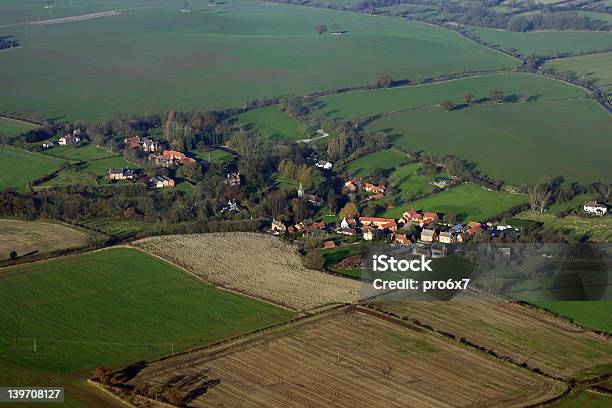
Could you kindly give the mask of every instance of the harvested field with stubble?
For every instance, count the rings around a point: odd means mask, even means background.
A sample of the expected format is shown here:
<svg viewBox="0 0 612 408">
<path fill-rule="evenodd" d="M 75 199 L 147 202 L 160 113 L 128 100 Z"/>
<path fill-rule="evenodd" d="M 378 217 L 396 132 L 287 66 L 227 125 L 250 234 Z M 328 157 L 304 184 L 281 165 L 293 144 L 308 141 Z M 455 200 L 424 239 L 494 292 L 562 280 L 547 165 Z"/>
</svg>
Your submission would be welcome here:
<svg viewBox="0 0 612 408">
<path fill-rule="evenodd" d="M 438 335 L 433 335 L 376 314 L 344 309 L 336 311 L 240 342 L 216 349 L 202 350 L 149 364 L 128 382 L 143 391 L 170 384 L 183 395 L 188 395 L 188 405 L 194 407 L 320 407 L 456 407 L 460 406 L 503 407 L 523 406 L 546 401 L 562 393 L 565 388 L 564 384 L 496 359 Z"/>
<path fill-rule="evenodd" d="M 327 304 L 353 302 L 359 300 L 361 286 L 360 282 L 331 275 L 305 268 L 296 249 L 274 236 L 255 233 L 211 233 L 203 234 L 177 235 L 147 238 L 133 243 L 138 247 L 176 263 L 202 278 L 216 285 L 234 290 L 297 310 L 306 310 Z"/>
<path fill-rule="evenodd" d="M 612 370 L 612 340 L 587 330 L 582 329 L 543 312 L 518 304 L 464 293 L 448 301 L 395 301 L 390 298 L 373 303 L 374 307 L 400 317 L 415 320 L 421 324 L 439 331 L 454 335 L 457 339 L 464 338 L 469 342 L 495 352 L 498 356 L 507 357 L 518 363 L 525 363 L 532 368 L 539 368 L 545 373 L 566 379 L 574 378 L 579 380 L 600 375 Z"/>
</svg>

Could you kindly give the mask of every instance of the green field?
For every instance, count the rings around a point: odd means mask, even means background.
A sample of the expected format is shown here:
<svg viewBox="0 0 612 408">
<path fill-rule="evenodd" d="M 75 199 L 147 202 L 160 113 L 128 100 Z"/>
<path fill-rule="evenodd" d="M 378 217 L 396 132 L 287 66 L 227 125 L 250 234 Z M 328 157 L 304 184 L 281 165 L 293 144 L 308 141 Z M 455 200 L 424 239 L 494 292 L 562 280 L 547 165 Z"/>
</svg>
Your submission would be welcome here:
<svg viewBox="0 0 612 408">
<path fill-rule="evenodd" d="M 405 198 L 412 194 L 421 194 L 429 192 L 433 190 L 434 186 L 428 184 L 433 181 L 433 178 L 428 176 L 417 174 L 417 172 L 421 166 L 418 162 L 413 162 L 399 167 L 391 176 L 391 185 L 399 189 L 399 196 Z M 446 174 L 440 174 L 442 177 Z"/>
<path fill-rule="evenodd" d="M 42 183 L 38 186 L 43 187 L 47 187 L 77 184 L 90 185 L 106 181 L 105 177 L 108 175 L 109 169 L 116 169 L 127 168 L 136 169 L 139 167 L 127 161 L 121 156 L 115 156 L 100 159 L 96 159 L 89 161 L 75 169 L 68 169 L 60 171 L 55 177 Z"/>
<path fill-rule="evenodd" d="M 298 140 L 307 138 L 311 135 L 302 135 L 300 128 L 301 124 L 288 114 L 280 110 L 278 106 L 275 105 L 263 108 L 254 109 L 236 116 L 236 124 L 251 132 L 256 133 L 263 137 L 272 139 L 285 140 Z"/>
<path fill-rule="evenodd" d="M 418 22 L 406 22 L 398 18 L 381 17 L 242 0 L 208 11 L 184 13 L 171 9 L 137 9 L 120 15 L 72 23 L 30 26 L 27 37 L 23 37 L 23 26 L 0 28 L 0 35 L 18 35 L 22 45 L 20 49 L 0 54 L 0 76 L 3 80 L 0 110 L 38 113 L 43 116 L 66 120 L 98 118 L 121 114 L 240 106 L 249 99 L 291 94 L 304 94 L 318 90 L 368 84 L 385 74 L 398 78 L 418 79 L 447 73 L 515 67 L 514 60 L 464 39 L 450 31 Z M 316 34 L 315 27 L 320 24 L 336 24 L 348 32 L 340 36 Z M 68 64 L 76 55 L 79 64 Z M 0 14 L 4 13 L 4 2 L 0 7 Z"/>
<path fill-rule="evenodd" d="M 393 143 L 401 148 L 413 151 L 423 150 L 428 152 L 452 154 L 477 164 L 477 170 L 513 185 L 535 183 L 544 175 L 552 177 L 563 176 L 570 180 L 585 182 L 600 181 L 607 182 L 611 181 L 608 149 L 601 148 L 609 143 L 608 135 L 612 134 L 612 121 L 606 111 L 592 100 L 542 102 L 478 105 L 449 112 L 439 107 L 391 114 L 373 122 L 370 126 L 373 130 L 386 132 L 395 138 Z"/>
<path fill-rule="evenodd" d="M 585 90 L 537 75 L 529 74 L 507 73 L 509 74 L 496 74 L 446 81 L 438 83 L 383 89 L 360 91 L 338 94 L 325 97 L 321 99 L 322 103 L 320 109 L 314 115 L 327 118 L 332 117 L 345 119 L 362 118 L 399 110 L 440 104 L 447 99 L 457 104 L 463 103 L 463 95 L 467 92 L 471 92 L 476 100 L 488 97 L 491 91 L 502 90 L 506 96 L 523 97 L 529 100 L 534 101 L 581 98 L 586 96 Z"/>
<path fill-rule="evenodd" d="M 609 243 L 612 239 L 612 218 L 609 216 L 601 218 L 599 217 L 580 217 L 572 215 L 561 218 L 557 217 L 551 213 L 542 213 L 527 211 L 517 215 L 516 218 L 526 220 L 534 221 L 543 223 L 545 228 L 554 229 L 566 229 L 570 230 L 579 238 L 583 236 L 587 236 L 591 242 Z"/>
<path fill-rule="evenodd" d="M 587 390 L 581 390 L 569 395 L 569 396 L 550 406 L 556 408 L 582 408 L 586 407 L 591 408 L 609 408 L 612 404 L 612 396 L 597 392 L 591 392 Z"/>
<path fill-rule="evenodd" d="M 407 155 L 396 149 L 385 149 L 368 154 L 350 162 L 346 167 L 348 172 L 357 176 L 367 176 L 377 169 L 395 169 L 411 160 Z"/>
<path fill-rule="evenodd" d="M 609 311 L 612 310 L 612 301 L 602 301 L 547 301 L 531 302 L 538 306 L 572 319 L 578 323 L 588 327 L 605 331 L 612 333 L 612 318 Z"/>
<path fill-rule="evenodd" d="M 584 31 L 577 32 L 573 31 L 544 31 L 520 32 L 514 32 L 503 30 L 483 28 L 470 28 L 472 33 L 488 43 L 510 50 L 515 50 L 523 56 L 527 56 L 533 53 L 545 56 L 551 56 L 565 54 L 572 54 L 588 52 L 609 50 L 612 46 L 612 32 L 606 32 Z"/>
<path fill-rule="evenodd" d="M 87 161 L 95 159 L 108 158 L 106 157 L 118 156 L 118 154 L 104 148 L 89 143 L 79 145 L 71 145 L 54 147 L 44 151 L 44 153 L 50 155 L 72 160 Z"/>
<path fill-rule="evenodd" d="M 11 119 L 2 117 L 0 117 L 0 134 L 3 134 L 7 136 L 15 136 L 25 132 L 32 129 L 36 128 L 37 126 L 29 123 Z"/>
<path fill-rule="evenodd" d="M 383 212 L 382 216 L 387 217 L 399 218 L 406 211 L 411 208 L 424 211 L 432 211 L 440 213 L 452 213 L 459 219 L 465 221 L 482 221 L 501 213 L 509 208 L 527 201 L 527 197 L 523 195 L 518 195 L 501 192 L 490 191 L 472 184 L 465 184 L 452 188 L 405 205 L 390 208 Z"/>
<path fill-rule="evenodd" d="M 232 161 L 235 157 L 233 154 L 226 150 L 222 149 L 196 149 L 189 152 L 192 156 L 200 160 L 207 162 L 209 161 L 209 152 L 210 154 L 210 159 L 212 163 L 218 163 Z"/>
<path fill-rule="evenodd" d="M 544 68 L 554 68 L 557 72 L 561 73 L 570 71 L 575 73 L 580 80 L 597 80 L 594 84 L 607 94 L 609 99 L 612 99 L 612 67 L 612 52 L 565 58 L 545 63 Z"/>
<path fill-rule="evenodd" d="M 37 374 L 44 373 L 44 382 L 49 383 L 72 376 L 91 377 L 94 367 L 99 365 L 119 367 L 144 359 L 151 359 L 177 352 L 196 346 L 208 344 L 290 318 L 295 314 L 274 306 L 207 286 L 166 263 L 150 257 L 136 250 L 123 248 L 104 251 L 4 269 L 0 271 L 0 339 L 0 384 L 29 384 Z M 32 348 L 36 339 L 36 353 Z"/>
<path fill-rule="evenodd" d="M 37 153 L 32 152 L 16 147 L 0 145 L 0 190 L 7 188 L 14 188 L 19 191 L 24 191 L 28 183 L 36 179 L 51 173 L 59 169 L 65 160 Z"/>
</svg>

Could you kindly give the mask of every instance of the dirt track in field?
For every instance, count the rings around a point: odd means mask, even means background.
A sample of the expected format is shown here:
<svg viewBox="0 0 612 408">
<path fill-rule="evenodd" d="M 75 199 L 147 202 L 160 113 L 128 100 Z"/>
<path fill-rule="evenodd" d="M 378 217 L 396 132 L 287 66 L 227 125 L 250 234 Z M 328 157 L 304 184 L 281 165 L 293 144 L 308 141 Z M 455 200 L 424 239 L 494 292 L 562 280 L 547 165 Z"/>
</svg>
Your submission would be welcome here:
<svg viewBox="0 0 612 408">
<path fill-rule="evenodd" d="M 142 370 L 130 383 L 144 389 L 170 383 L 185 394 L 191 392 L 194 398 L 188 405 L 196 407 L 324 407 L 404 407 L 408 406 L 431 407 L 449 407 L 477 405 L 481 407 L 516 407 L 541 402 L 561 394 L 565 389 L 565 384 L 532 373 L 440 336 L 417 330 L 412 330 L 394 321 L 357 311 L 343 311 L 291 326 L 274 334 L 270 333 L 246 343 L 239 343 L 222 350 L 204 350 L 152 363 Z"/>
</svg>

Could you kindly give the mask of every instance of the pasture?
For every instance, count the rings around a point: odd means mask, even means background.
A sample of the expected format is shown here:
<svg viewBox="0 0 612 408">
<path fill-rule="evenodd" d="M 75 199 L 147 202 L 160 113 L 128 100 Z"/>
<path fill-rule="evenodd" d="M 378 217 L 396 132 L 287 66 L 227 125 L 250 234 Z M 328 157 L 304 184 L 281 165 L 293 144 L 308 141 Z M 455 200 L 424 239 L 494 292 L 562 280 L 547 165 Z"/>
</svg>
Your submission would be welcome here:
<svg viewBox="0 0 612 408">
<path fill-rule="evenodd" d="M 87 161 L 109 157 L 118 156 L 118 153 L 115 153 L 105 148 L 99 147 L 90 143 L 85 143 L 83 144 L 79 144 L 53 147 L 44 151 L 44 154 L 46 154 L 70 160 Z"/>
<path fill-rule="evenodd" d="M 514 50 L 523 56 L 527 56 L 533 53 L 545 56 L 567 55 L 572 54 L 589 52 L 610 50 L 612 47 L 612 32 L 600 31 L 547 31 L 513 32 L 504 30 L 472 27 L 469 31 L 486 42 L 497 46 L 507 50 Z"/>
<path fill-rule="evenodd" d="M 544 68 L 552 68 L 561 73 L 570 71 L 575 73 L 579 79 L 595 81 L 595 85 L 601 89 L 604 93 L 608 95 L 608 99 L 612 99 L 612 69 L 609 68 L 612 66 L 612 51 L 611 52 L 603 53 L 565 58 L 548 62 L 544 66 Z"/>
<path fill-rule="evenodd" d="M 605 331 L 612 334 L 612 319 L 610 316 L 610 310 L 612 310 L 612 301 L 598 300 L 600 301 L 543 301 L 531 302 L 534 304 L 550 311 L 574 320 L 578 324 L 594 329 Z"/>
<path fill-rule="evenodd" d="M 527 195 L 512 194 L 501 192 L 488 190 L 473 184 L 466 183 L 402 206 L 388 208 L 380 216 L 398 218 L 406 211 L 411 208 L 424 211 L 432 211 L 445 214 L 450 213 L 454 214 L 459 220 L 466 221 L 482 221 L 495 216 L 516 205 L 523 203 L 527 201 Z"/>
<path fill-rule="evenodd" d="M 243 406 L 290 407 L 355 407 L 378 406 L 394 407 L 419 406 L 426 407 L 451 406 L 467 406 L 478 400 L 482 406 L 495 407 L 524 406 L 544 401 L 562 393 L 565 385 L 503 362 L 438 335 L 421 331 L 397 321 L 358 311 L 333 313 L 253 337 L 248 343 L 231 345 L 215 350 L 202 350 L 187 356 L 181 356 L 149 364 L 128 382 L 141 388 L 169 385 L 183 395 L 191 394 L 189 405 L 195 407 L 225 406 L 234 404 L 238 395 Z M 211 375 L 198 381 L 187 380 L 204 366 Z M 206 392 L 197 391 L 203 381 L 207 381 Z M 186 379 L 172 382 L 171 377 Z"/>
<path fill-rule="evenodd" d="M 445 81 L 437 83 L 398 87 L 387 89 L 364 90 L 332 95 L 321 98 L 315 116 L 325 118 L 339 118 L 347 120 L 358 118 L 362 119 L 373 116 L 407 109 L 440 105 L 444 100 L 449 100 L 456 104 L 462 104 L 464 93 L 471 92 L 474 96 L 474 101 L 486 101 L 491 91 L 500 90 L 507 96 L 517 99 L 522 97 L 530 101 L 535 101 L 582 98 L 586 96 L 585 90 L 554 80 L 531 74 L 506 73 L 504 74 L 493 74 Z"/>
<path fill-rule="evenodd" d="M 18 256 L 22 256 L 30 253 L 45 253 L 63 249 L 78 247 L 85 245 L 90 235 L 86 231 L 74 228 L 67 225 L 55 222 L 35 221 L 25 221 L 14 219 L 0 219 L 0 259 L 8 258 L 11 251 L 15 250 Z"/>
<path fill-rule="evenodd" d="M 608 113 L 595 102 L 587 100 L 493 104 L 477 105 L 449 112 L 440 107 L 391 114 L 373 122 L 369 127 L 373 130 L 386 132 L 394 138 L 392 142 L 401 148 L 413 151 L 422 150 L 429 152 L 452 154 L 476 164 L 476 169 L 508 184 L 517 185 L 535 183 L 543 176 L 555 177 L 562 176 L 569 180 L 583 182 L 603 181 L 608 183 L 612 180 L 609 169 L 609 155 L 606 149 L 600 148 L 609 142 L 608 135 L 612 133 L 612 123 Z"/>
<path fill-rule="evenodd" d="M 67 169 L 61 171 L 54 177 L 36 186 L 39 187 L 49 187 L 76 184 L 89 185 L 106 182 L 106 177 L 108 174 L 109 169 L 116 169 L 127 168 L 136 169 L 139 167 L 127 161 L 121 156 L 113 156 L 89 161 L 75 168 Z"/>
<path fill-rule="evenodd" d="M 176 263 L 215 285 L 228 288 L 297 310 L 306 310 L 329 304 L 354 302 L 360 298 L 360 283 L 308 269 L 302 265 L 300 255 L 294 247 L 272 235 L 253 233 L 208 233 L 204 234 L 174 235 L 148 238 L 133 243 L 138 247 Z M 249 259 L 248 265 L 243 261 Z"/>
<path fill-rule="evenodd" d="M 612 239 L 612 220 L 609 216 L 601 218 L 599 217 L 581 217 L 574 215 L 569 215 L 561 218 L 554 215 L 554 213 L 542 213 L 530 211 L 525 211 L 515 216 L 515 218 L 524 220 L 535 221 L 543 224 L 545 228 L 554 229 L 571 230 L 577 239 L 584 237 L 588 237 L 589 241 L 600 243 L 609 243 Z"/>
<path fill-rule="evenodd" d="M 416 300 L 406 301 L 392 293 L 371 303 L 378 309 L 390 312 L 397 316 L 416 320 L 423 324 L 466 340 L 473 344 L 494 350 L 500 357 L 507 357 L 518 363 L 526 361 L 529 367 L 538 368 L 546 373 L 568 379 L 572 378 L 581 379 L 591 376 L 595 377 L 608 371 L 612 365 L 612 350 L 610 340 L 562 321 L 554 317 L 521 305 L 467 292 L 462 292 L 449 301 Z"/>
<path fill-rule="evenodd" d="M 12 119 L 0 117 L 0 135 L 3 134 L 10 137 L 18 135 L 25 132 L 36 128 L 37 126 L 30 123 Z"/>
<path fill-rule="evenodd" d="M 13 188 L 19 191 L 24 191 L 29 183 L 39 178 L 58 170 L 66 160 L 61 159 L 25 150 L 17 147 L 0 145 L 0 175 L 0 190 L 8 188 Z"/>
<path fill-rule="evenodd" d="M 302 134 L 300 127 L 300 123 L 288 114 L 280 110 L 277 105 L 267 107 L 254 109 L 238 115 L 235 118 L 235 124 L 250 132 L 256 133 L 260 136 L 265 138 L 291 141 L 309 138 L 312 135 Z"/>
<path fill-rule="evenodd" d="M 95 367 L 100 365 L 114 367 L 130 364 L 138 360 L 155 358 L 214 342 L 291 318 L 294 314 L 285 310 L 208 286 L 168 264 L 148 256 L 135 249 L 115 249 L 7 268 L 0 270 L 0 334 L 0 383 L 6 384 L 59 383 L 75 388 L 74 379 L 91 376 Z M 68 398 L 79 399 L 89 392 L 68 390 Z"/>
<path fill-rule="evenodd" d="M 235 156 L 227 150 L 210 148 L 211 149 L 196 149 L 189 152 L 195 158 L 205 162 L 209 161 L 216 164 L 217 163 L 229 162 L 234 160 Z"/>
<path fill-rule="evenodd" d="M 181 13 L 178 9 L 146 8 L 125 11 L 121 15 L 71 23 L 29 26 L 27 38 L 21 26 L 0 28 L 0 35 L 18 35 L 22 45 L 20 49 L 0 54 L 0 76 L 3 82 L 0 110 L 39 114 L 44 117 L 66 120 L 89 120 L 123 114 L 240 106 L 251 99 L 290 94 L 306 94 L 314 91 L 367 84 L 386 74 L 398 79 L 409 78 L 414 80 L 456 72 L 510 68 L 516 65 L 515 60 L 475 44 L 450 31 L 418 22 L 406 22 L 398 18 L 381 17 L 244 0 L 237 1 L 210 9 Z M 336 24 L 348 33 L 342 35 L 320 35 L 314 29 L 319 24 Z M 77 55 L 79 64 L 66 64 Z"/>
<path fill-rule="evenodd" d="M 371 175 L 376 169 L 389 170 L 394 170 L 412 159 L 410 157 L 398 150 L 393 148 L 391 149 L 380 150 L 361 157 L 348 163 L 346 167 L 347 172 L 361 177 Z"/>
</svg>

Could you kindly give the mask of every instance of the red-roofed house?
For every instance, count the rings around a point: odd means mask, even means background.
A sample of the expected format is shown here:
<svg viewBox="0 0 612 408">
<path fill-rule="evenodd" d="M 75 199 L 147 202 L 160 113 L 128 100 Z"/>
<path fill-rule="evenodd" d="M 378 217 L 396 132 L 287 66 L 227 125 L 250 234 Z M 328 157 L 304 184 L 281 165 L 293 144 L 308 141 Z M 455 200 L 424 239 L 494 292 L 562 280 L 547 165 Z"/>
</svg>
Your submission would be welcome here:
<svg viewBox="0 0 612 408">
<path fill-rule="evenodd" d="M 401 245 L 408 245 L 412 244 L 412 241 L 411 240 L 407 238 L 405 234 L 394 234 L 394 242 L 395 242 Z"/>
<path fill-rule="evenodd" d="M 364 186 L 364 190 L 367 192 L 380 193 L 384 193 L 385 189 L 386 189 L 384 185 L 379 186 L 369 183 L 365 183 Z"/>
</svg>

